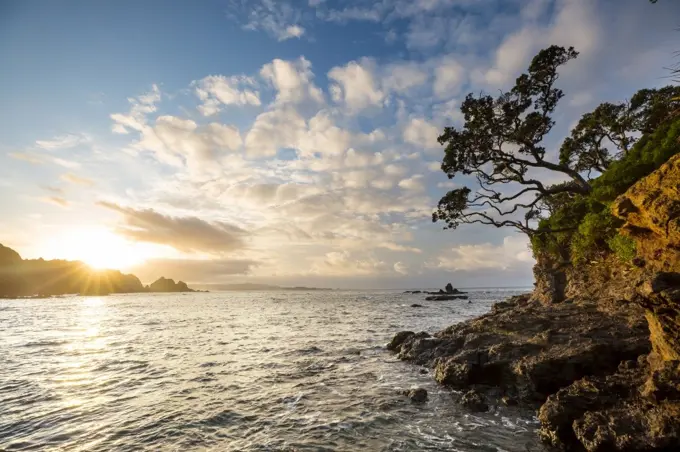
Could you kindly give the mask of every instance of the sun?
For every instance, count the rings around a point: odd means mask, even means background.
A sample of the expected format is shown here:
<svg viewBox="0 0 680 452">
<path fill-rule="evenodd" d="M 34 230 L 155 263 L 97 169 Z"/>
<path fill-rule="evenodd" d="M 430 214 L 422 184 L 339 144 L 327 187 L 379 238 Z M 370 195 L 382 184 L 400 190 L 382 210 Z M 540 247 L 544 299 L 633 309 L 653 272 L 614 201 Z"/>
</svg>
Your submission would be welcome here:
<svg viewBox="0 0 680 452">
<path fill-rule="evenodd" d="M 63 251 L 54 253 L 63 258 L 82 261 L 94 269 L 126 269 L 142 263 L 149 257 L 145 249 L 137 243 L 131 243 L 105 227 L 88 227 L 74 228 L 65 233 L 58 238 L 58 248 Z"/>
</svg>

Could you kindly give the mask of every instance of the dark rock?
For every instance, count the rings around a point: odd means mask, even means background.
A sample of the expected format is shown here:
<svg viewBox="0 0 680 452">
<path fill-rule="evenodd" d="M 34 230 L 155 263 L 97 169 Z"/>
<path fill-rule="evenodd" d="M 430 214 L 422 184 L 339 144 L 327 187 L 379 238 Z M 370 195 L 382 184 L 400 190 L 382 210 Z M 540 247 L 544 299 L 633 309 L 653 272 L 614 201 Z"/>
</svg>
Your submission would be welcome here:
<svg viewBox="0 0 680 452">
<path fill-rule="evenodd" d="M 509 396 L 504 396 L 501 398 L 501 402 L 506 406 L 516 406 L 518 403 L 517 399 L 514 398 Z"/>
<path fill-rule="evenodd" d="M 161 277 L 149 286 L 149 291 L 152 292 L 193 292 L 193 290 L 188 287 L 187 284 L 182 281 L 175 283 L 173 279 L 168 279 Z"/>
<path fill-rule="evenodd" d="M 462 295 L 433 295 L 435 296 L 430 296 L 426 297 L 426 301 L 442 301 L 457 300 L 459 299 L 463 300 L 468 299 L 468 296 Z"/>
<path fill-rule="evenodd" d="M 468 390 L 462 397 L 460 403 L 464 406 L 472 411 L 479 412 L 483 412 L 488 411 L 489 407 L 483 395 L 477 391 L 473 390 Z"/>
<path fill-rule="evenodd" d="M 415 333 L 410 331 L 403 331 L 396 334 L 387 346 L 386 349 L 393 351 L 399 351 L 400 347 L 406 340 L 415 335 Z"/>
<path fill-rule="evenodd" d="M 403 390 L 402 394 L 408 397 L 412 402 L 417 403 L 422 403 L 426 402 L 428 398 L 428 394 L 426 390 L 422 388 L 416 388 L 404 391 Z"/>
<path fill-rule="evenodd" d="M 416 308 L 420 308 L 425 306 L 418 304 L 417 304 L 413 304 L 409 307 Z"/>
<path fill-rule="evenodd" d="M 425 368 L 421 368 L 419 371 L 419 373 L 425 375 L 423 374 L 428 374 L 429 372 L 429 370 Z"/>
<path fill-rule="evenodd" d="M 448 283 L 445 288 L 445 291 L 448 293 L 454 293 L 454 289 L 451 283 Z"/>
</svg>

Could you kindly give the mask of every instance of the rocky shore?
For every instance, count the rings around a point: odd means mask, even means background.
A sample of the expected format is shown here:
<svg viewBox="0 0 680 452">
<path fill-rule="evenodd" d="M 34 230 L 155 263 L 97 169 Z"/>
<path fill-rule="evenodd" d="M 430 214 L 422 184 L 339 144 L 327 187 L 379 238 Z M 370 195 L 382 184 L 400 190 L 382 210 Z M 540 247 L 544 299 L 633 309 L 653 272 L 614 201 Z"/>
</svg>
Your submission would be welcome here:
<svg viewBox="0 0 680 452">
<path fill-rule="evenodd" d="M 636 242 L 636 258 L 627 263 L 613 255 L 604 255 L 598 260 L 579 266 L 538 256 L 535 269 L 536 285 L 534 292 L 498 303 L 485 315 L 433 333 L 399 332 L 387 346 L 401 358 L 432 369 L 435 381 L 464 393 L 460 400 L 467 409 L 486 410 L 489 405 L 518 405 L 536 409 L 541 426 L 539 435 L 547 444 L 564 450 L 589 451 L 680 451 L 680 156 L 676 156 L 655 172 L 638 182 L 613 204 L 612 212 L 627 223 L 621 229 Z"/>
</svg>

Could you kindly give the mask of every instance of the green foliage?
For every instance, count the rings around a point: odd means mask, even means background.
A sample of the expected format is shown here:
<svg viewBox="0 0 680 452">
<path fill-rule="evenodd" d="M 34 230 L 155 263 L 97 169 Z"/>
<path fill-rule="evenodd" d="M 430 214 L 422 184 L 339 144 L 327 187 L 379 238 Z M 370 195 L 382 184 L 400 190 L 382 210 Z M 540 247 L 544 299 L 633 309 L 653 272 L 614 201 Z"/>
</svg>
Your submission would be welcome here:
<svg viewBox="0 0 680 452">
<path fill-rule="evenodd" d="M 622 223 L 610 213 L 608 207 L 600 204 L 601 210 L 598 212 L 590 212 L 585 215 L 571 241 L 571 258 L 573 262 L 579 263 L 583 262 L 604 251 L 608 251 L 608 240 L 616 234 Z"/>
<path fill-rule="evenodd" d="M 676 119 L 662 124 L 653 133 L 642 136 L 630 152 L 621 159 L 612 163 L 606 172 L 592 182 L 593 189 L 592 196 L 601 203 L 610 203 L 618 196 L 623 193 L 637 181 L 649 174 L 659 167 L 671 157 L 680 151 L 680 120 Z"/>
<path fill-rule="evenodd" d="M 547 254 L 576 262 L 585 262 L 601 253 L 612 251 L 624 261 L 630 261 L 635 255 L 635 247 L 631 238 L 618 234 L 622 222 L 609 213 L 611 204 L 619 195 L 624 193 L 637 181 L 653 172 L 674 155 L 680 153 L 680 118 L 674 117 L 659 125 L 652 133 L 641 136 L 627 154 L 612 163 L 604 173 L 592 181 L 592 190 L 589 194 L 562 199 L 558 198 L 547 201 L 551 204 L 551 215 L 540 222 L 537 234 L 532 237 L 532 248 L 536 256 Z M 541 230 L 562 230 L 567 231 L 559 233 L 540 233 Z"/>
<path fill-rule="evenodd" d="M 630 262 L 635 258 L 636 254 L 636 246 L 634 240 L 628 236 L 622 235 L 618 233 L 608 241 L 608 246 L 622 261 L 626 262 Z"/>
</svg>

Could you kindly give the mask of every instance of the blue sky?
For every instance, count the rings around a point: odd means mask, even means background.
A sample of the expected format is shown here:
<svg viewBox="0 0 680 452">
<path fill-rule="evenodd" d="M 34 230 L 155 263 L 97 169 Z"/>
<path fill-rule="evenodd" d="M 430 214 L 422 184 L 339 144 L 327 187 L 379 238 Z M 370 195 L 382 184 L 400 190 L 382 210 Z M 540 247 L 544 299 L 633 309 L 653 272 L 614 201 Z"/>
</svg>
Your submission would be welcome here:
<svg viewBox="0 0 680 452">
<path fill-rule="evenodd" d="M 557 125 L 547 144 L 552 153 L 578 117 L 601 102 L 627 99 L 638 89 L 668 84 L 667 70 L 679 45 L 680 5 L 670 1 L 653 5 L 641 0 L 400 0 L 373 2 L 360 0 L 252 1 L 223 0 L 198 2 L 132 1 L 4 1 L 0 8 L 0 85 L 0 210 L 0 242 L 15 248 L 26 257 L 71 258 L 133 270 L 146 280 L 163 275 L 197 282 L 248 281 L 352 287 L 398 287 L 439 286 L 450 280 L 457 286 L 530 285 L 532 259 L 524 238 L 511 231 L 470 227 L 451 232 L 431 223 L 430 215 L 439 198 L 454 185 L 471 184 L 464 177 L 448 181 L 438 168 L 443 153 L 435 139 L 444 125 L 461 125 L 458 107 L 467 92 L 492 92 L 509 87 L 539 49 L 554 44 L 575 46 L 582 55 L 565 69 L 559 83 L 567 94 L 556 115 Z"/>
</svg>

